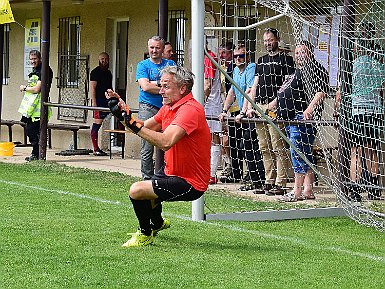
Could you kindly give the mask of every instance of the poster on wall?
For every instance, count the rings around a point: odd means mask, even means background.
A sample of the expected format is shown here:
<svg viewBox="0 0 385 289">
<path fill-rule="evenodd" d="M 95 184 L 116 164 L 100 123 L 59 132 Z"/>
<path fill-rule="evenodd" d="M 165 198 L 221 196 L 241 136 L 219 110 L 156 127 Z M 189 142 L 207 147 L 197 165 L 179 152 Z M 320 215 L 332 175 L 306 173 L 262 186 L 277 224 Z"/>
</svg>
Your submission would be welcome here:
<svg viewBox="0 0 385 289">
<path fill-rule="evenodd" d="M 309 23 L 313 23 L 315 25 L 304 25 L 302 34 L 305 40 L 306 38 L 314 47 L 314 53 L 315 59 L 319 61 L 329 72 L 329 84 L 333 87 L 337 86 L 338 72 L 339 46 L 338 44 L 339 38 L 338 38 L 340 26 L 340 15 L 326 16 L 321 16 L 316 16 L 308 17 Z"/>
<path fill-rule="evenodd" d="M 25 31 L 25 38 L 24 59 L 24 79 L 27 80 L 28 78 L 28 74 L 33 71 L 32 70 L 32 66 L 30 65 L 29 58 L 29 52 L 32 50 L 39 50 L 40 52 L 40 38 L 41 20 L 39 19 L 28 19 L 26 20 Z"/>
</svg>

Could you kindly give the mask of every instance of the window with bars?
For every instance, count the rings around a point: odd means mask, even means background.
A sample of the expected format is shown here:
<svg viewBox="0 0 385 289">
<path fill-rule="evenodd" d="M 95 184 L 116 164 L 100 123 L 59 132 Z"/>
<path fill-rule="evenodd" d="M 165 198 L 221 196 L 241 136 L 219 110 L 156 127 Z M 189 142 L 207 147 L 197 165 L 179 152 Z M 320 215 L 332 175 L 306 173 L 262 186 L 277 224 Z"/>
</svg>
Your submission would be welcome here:
<svg viewBox="0 0 385 289">
<path fill-rule="evenodd" d="M 174 55 L 174 60 L 178 65 L 183 66 L 184 62 L 185 52 L 185 35 L 186 19 L 184 10 L 170 10 L 169 13 L 169 34 L 168 32 L 169 37 L 169 41 L 173 47 Z"/>
<path fill-rule="evenodd" d="M 260 17 L 258 7 L 255 3 L 251 4 L 236 4 L 227 4 L 222 7 L 220 18 L 220 25 L 225 26 L 245 27 L 249 25 L 255 24 L 256 22 L 260 21 Z M 235 43 L 233 44 L 238 44 L 242 43 L 246 46 L 246 50 L 250 52 L 251 60 L 253 62 L 255 61 L 256 43 L 257 36 L 256 33 L 256 28 L 248 30 L 230 31 L 226 31 L 222 32 L 222 43 L 229 41 Z"/>
<path fill-rule="evenodd" d="M 59 33 L 58 56 L 58 64 L 59 72 L 58 83 L 58 87 L 64 88 L 79 87 L 79 70 L 80 48 L 80 33 L 81 29 L 80 16 L 75 16 L 77 17 L 61 18 L 59 20 Z"/>
<path fill-rule="evenodd" d="M 4 29 L 3 56 L 3 85 L 8 85 L 9 83 L 9 46 L 10 24 L 4 24 Z"/>
</svg>

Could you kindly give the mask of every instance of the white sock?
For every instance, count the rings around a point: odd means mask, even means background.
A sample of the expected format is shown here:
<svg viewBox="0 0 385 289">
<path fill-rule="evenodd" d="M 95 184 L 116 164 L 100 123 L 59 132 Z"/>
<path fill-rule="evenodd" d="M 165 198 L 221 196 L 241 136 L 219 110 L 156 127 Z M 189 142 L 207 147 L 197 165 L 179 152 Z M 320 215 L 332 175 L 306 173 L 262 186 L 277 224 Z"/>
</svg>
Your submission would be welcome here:
<svg viewBox="0 0 385 289">
<path fill-rule="evenodd" d="M 212 177 L 215 177 L 220 162 L 221 156 L 221 147 L 218 143 L 218 145 L 212 145 L 211 148 L 211 168 L 210 172 Z"/>
</svg>

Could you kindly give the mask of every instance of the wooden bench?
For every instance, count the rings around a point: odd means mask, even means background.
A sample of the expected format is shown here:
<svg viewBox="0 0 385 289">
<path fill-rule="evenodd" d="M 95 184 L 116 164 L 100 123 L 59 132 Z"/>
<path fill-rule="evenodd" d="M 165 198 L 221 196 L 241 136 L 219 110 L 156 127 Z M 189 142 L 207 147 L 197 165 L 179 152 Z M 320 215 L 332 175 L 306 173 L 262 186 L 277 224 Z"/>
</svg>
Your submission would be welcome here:
<svg viewBox="0 0 385 289">
<path fill-rule="evenodd" d="M 48 128 L 48 145 L 51 150 L 52 146 L 52 130 L 63 130 L 72 131 L 73 133 L 73 145 L 74 145 L 73 149 L 76 150 L 78 149 L 78 143 L 77 141 L 78 131 L 82 129 L 87 129 L 88 131 L 91 127 L 87 125 L 83 125 L 63 124 L 56 124 L 48 123 L 47 130 Z"/>
<path fill-rule="evenodd" d="M 127 130 L 119 130 L 116 129 L 112 130 L 104 130 L 104 131 L 109 133 L 109 156 L 111 160 L 112 158 L 112 142 L 119 137 L 117 136 L 119 135 L 123 135 L 124 137 L 122 137 L 121 144 L 122 153 L 121 156 L 123 160 L 124 158 L 124 154 L 125 140 L 125 134 L 131 133 L 131 131 Z"/>
<path fill-rule="evenodd" d="M 8 128 L 9 142 L 13 142 L 13 130 L 12 130 L 14 125 L 19 125 L 23 128 L 24 134 L 23 141 L 23 145 L 27 145 L 27 136 L 26 125 L 24 122 L 13 120 L 3 120 L 3 118 L 1 121 L 1 125 L 6 125 Z"/>
<path fill-rule="evenodd" d="M 90 129 L 90 126 L 86 125 L 78 124 L 80 125 L 66 124 L 56 124 L 48 123 L 47 127 L 48 131 L 48 146 L 51 150 L 52 146 L 52 130 L 63 130 L 72 131 L 73 133 L 73 138 L 74 150 L 78 150 L 78 144 L 77 139 L 78 131 L 82 129 Z M 26 125 L 24 122 L 13 120 L 1 120 L 1 125 L 5 125 L 8 126 L 9 140 L 11 143 L 13 140 L 13 136 L 12 129 L 13 125 L 19 125 L 23 127 L 24 131 L 24 145 L 27 145 L 27 138 Z"/>
</svg>

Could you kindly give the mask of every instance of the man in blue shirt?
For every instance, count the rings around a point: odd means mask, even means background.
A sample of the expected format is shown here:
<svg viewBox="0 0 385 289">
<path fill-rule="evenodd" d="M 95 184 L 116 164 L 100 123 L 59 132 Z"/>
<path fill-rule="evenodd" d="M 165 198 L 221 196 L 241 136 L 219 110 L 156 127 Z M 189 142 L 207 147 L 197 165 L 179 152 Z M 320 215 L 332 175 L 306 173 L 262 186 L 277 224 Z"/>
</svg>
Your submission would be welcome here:
<svg viewBox="0 0 385 289">
<path fill-rule="evenodd" d="M 250 181 L 239 188 L 242 191 L 254 190 L 261 187 L 264 179 L 264 169 L 260 152 L 258 146 L 258 142 L 255 125 L 254 123 L 246 123 L 240 124 L 240 116 L 239 111 L 230 115 L 235 116 L 238 122 L 229 125 L 229 134 L 230 152 L 232 168 L 232 173 L 231 178 L 227 178 L 227 182 L 236 181 L 243 178 L 242 165 L 243 155 L 244 155 L 246 163 L 250 176 Z M 233 71 L 233 77 L 234 81 L 241 88 L 243 92 L 248 93 L 254 81 L 256 63 L 250 63 L 245 46 L 239 44 L 234 51 L 234 57 L 235 67 Z M 227 116 L 229 109 L 236 99 L 244 114 L 247 108 L 247 105 L 241 92 L 232 85 L 227 95 L 222 113 L 219 115 L 219 119 L 223 121 L 224 117 Z M 241 148 L 243 145 L 243 151 Z"/>
<path fill-rule="evenodd" d="M 139 107 L 138 118 L 144 121 L 154 116 L 158 112 L 162 105 L 162 97 L 159 93 L 160 89 L 160 84 L 161 72 L 164 67 L 176 65 L 174 61 L 162 58 L 162 55 L 165 48 L 165 43 L 164 39 L 158 36 L 154 36 L 148 40 L 148 48 L 149 58 L 138 63 L 136 73 L 136 81 L 138 81 L 140 87 L 139 100 Z M 145 140 L 141 140 L 141 166 L 142 178 L 145 180 L 151 179 L 154 174 L 154 164 L 153 160 L 154 146 Z"/>
</svg>

